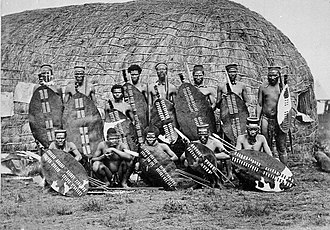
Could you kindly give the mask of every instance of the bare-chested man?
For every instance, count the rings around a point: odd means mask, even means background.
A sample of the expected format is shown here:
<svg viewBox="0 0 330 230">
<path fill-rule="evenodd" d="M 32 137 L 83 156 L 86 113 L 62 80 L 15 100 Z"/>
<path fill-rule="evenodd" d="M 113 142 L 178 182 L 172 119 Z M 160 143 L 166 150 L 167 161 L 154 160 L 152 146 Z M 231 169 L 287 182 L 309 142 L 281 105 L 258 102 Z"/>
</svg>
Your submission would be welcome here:
<svg viewBox="0 0 330 230">
<path fill-rule="evenodd" d="M 65 95 L 64 102 L 67 103 L 72 96 L 77 92 L 79 92 L 87 96 L 92 100 L 95 102 L 95 90 L 94 86 L 89 84 L 85 79 L 85 67 L 83 66 L 75 66 L 74 69 L 75 83 L 73 84 L 68 85 L 65 90 Z"/>
<path fill-rule="evenodd" d="M 275 139 L 276 147 L 280 160 L 283 164 L 287 164 L 286 139 L 286 133 L 282 132 L 279 126 L 276 118 L 277 116 L 277 103 L 279 99 L 280 93 L 280 87 L 279 83 L 280 71 L 281 68 L 277 66 L 268 67 L 268 83 L 264 84 L 259 87 L 258 95 L 257 114 L 261 121 L 261 132 L 266 138 L 268 143 L 273 153 L 273 139 Z"/>
<path fill-rule="evenodd" d="M 62 97 L 62 89 L 54 83 L 53 70 L 52 66 L 48 64 L 42 64 L 40 68 L 40 72 L 38 75 L 38 79 L 39 85 L 37 85 L 35 86 L 33 91 L 35 91 L 39 86 L 44 85 L 48 86 L 51 89 L 56 93 Z"/>
<path fill-rule="evenodd" d="M 127 182 L 131 172 L 130 168 L 132 167 L 133 161 L 133 156 L 126 152 L 130 148 L 125 144 L 120 142 L 120 138 L 115 129 L 110 127 L 107 131 L 107 140 L 99 143 L 98 147 L 91 160 L 93 163 L 93 170 L 97 175 L 106 180 L 106 184 L 110 185 L 112 178 L 115 173 L 119 173 L 119 177 L 120 183 L 122 187 L 128 187 Z"/>
<path fill-rule="evenodd" d="M 170 160 L 173 161 L 177 161 L 178 159 L 177 155 L 173 152 L 167 144 L 158 142 L 157 137 L 159 134 L 159 132 L 157 128 L 152 126 L 153 127 L 147 127 L 145 131 L 145 143 L 144 148 L 145 148 L 151 151 L 159 163 L 163 165 Z"/>
<path fill-rule="evenodd" d="M 246 104 L 249 103 L 249 99 L 247 93 L 246 86 L 247 85 L 242 82 L 239 82 L 236 80 L 238 72 L 238 69 L 237 64 L 233 63 L 234 64 L 229 64 L 225 66 L 227 73 L 229 77 L 230 82 L 228 82 L 225 84 L 219 86 L 217 90 L 217 103 L 221 101 L 222 96 L 227 94 L 229 90 L 238 95 Z"/>
<path fill-rule="evenodd" d="M 105 112 L 108 113 L 110 112 L 110 103 L 112 104 L 113 108 L 121 112 L 125 115 L 130 119 L 132 120 L 133 118 L 132 110 L 130 105 L 126 102 L 124 100 L 124 89 L 122 85 L 116 84 L 111 88 L 111 93 L 112 91 L 114 101 L 113 102 L 111 101 L 105 104 Z"/>
<path fill-rule="evenodd" d="M 158 79 L 156 83 L 160 97 L 160 98 L 169 100 L 174 104 L 174 100 L 177 93 L 177 91 L 176 87 L 172 84 L 168 82 L 168 68 L 166 64 L 164 63 L 158 63 L 155 67 L 157 73 Z M 157 98 L 157 94 L 155 90 L 153 85 L 150 90 L 150 95 L 152 100 L 152 104 Z"/>
<path fill-rule="evenodd" d="M 73 142 L 67 142 L 66 138 L 67 136 L 66 130 L 55 130 L 55 141 L 54 141 L 50 144 L 48 148 L 51 149 L 58 149 L 68 153 L 72 155 L 78 161 L 80 161 L 82 159 L 82 155 L 81 155 L 76 146 Z"/>
<path fill-rule="evenodd" d="M 247 126 L 247 133 L 245 134 L 239 135 L 237 139 L 236 150 L 247 149 L 249 149 L 264 152 L 271 156 L 273 156 L 273 155 L 269 147 L 266 139 L 263 135 L 259 134 L 260 127 L 259 124 L 259 119 L 256 117 L 250 117 L 246 120 Z"/>
<path fill-rule="evenodd" d="M 128 69 L 128 73 L 129 73 L 133 84 L 144 96 L 147 101 L 147 85 L 141 82 L 140 79 L 140 75 L 142 71 L 141 67 L 139 65 L 133 64 Z"/>
<path fill-rule="evenodd" d="M 225 149 L 222 143 L 217 139 L 209 135 L 210 134 L 209 130 L 209 126 L 208 124 L 204 124 L 197 127 L 197 131 L 199 138 L 196 142 L 204 145 L 214 152 L 215 156 L 219 163 L 219 165 L 221 165 L 221 161 L 225 161 L 226 166 L 227 170 L 227 176 L 229 179 L 233 179 L 232 169 L 232 165 L 230 156 L 228 154 L 224 153 Z M 181 160 L 185 160 L 185 153 L 181 156 Z"/>
<path fill-rule="evenodd" d="M 195 65 L 193 69 L 193 74 L 194 86 L 200 90 L 207 98 L 211 105 L 212 109 L 214 109 L 216 104 L 216 94 L 217 94 L 215 89 L 204 84 L 204 77 L 205 73 L 204 70 L 203 65 Z"/>
</svg>

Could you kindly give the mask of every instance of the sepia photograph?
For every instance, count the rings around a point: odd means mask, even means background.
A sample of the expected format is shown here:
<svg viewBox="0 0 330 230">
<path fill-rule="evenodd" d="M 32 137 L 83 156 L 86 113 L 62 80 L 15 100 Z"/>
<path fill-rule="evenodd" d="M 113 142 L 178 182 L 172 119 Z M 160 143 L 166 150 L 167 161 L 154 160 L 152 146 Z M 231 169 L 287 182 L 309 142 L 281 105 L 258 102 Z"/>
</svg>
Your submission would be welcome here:
<svg viewBox="0 0 330 230">
<path fill-rule="evenodd" d="M 205 230 L 226 229 L 325 230 L 330 228 L 330 91 L 330 0 L 51 0 L 1 0 L 1 108 L 0 229 L 34 230 L 39 229 Z"/>
</svg>

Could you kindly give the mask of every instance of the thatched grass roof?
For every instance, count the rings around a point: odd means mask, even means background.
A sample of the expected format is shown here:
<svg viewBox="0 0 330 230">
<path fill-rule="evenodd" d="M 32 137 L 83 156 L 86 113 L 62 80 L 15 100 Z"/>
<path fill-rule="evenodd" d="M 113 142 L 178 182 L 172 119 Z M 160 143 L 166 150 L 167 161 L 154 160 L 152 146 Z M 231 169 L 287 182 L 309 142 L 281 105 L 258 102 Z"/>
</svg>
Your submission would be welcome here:
<svg viewBox="0 0 330 230">
<path fill-rule="evenodd" d="M 94 4 L 28 11 L 2 17 L 1 37 L 2 73 L 1 90 L 6 91 L 13 91 L 17 81 L 36 82 L 36 74 L 40 65 L 44 63 L 49 63 L 53 65 L 57 82 L 63 86 L 73 79 L 73 67 L 77 62 L 86 64 L 89 81 L 95 83 L 99 106 L 108 97 L 110 88 L 113 83 L 122 81 L 121 70 L 134 63 L 138 64 L 143 68 L 142 81 L 156 81 L 156 74 L 154 68 L 155 64 L 159 62 L 169 63 L 170 81 L 177 85 L 180 81 L 177 74 L 184 71 L 184 63 L 187 62 L 190 68 L 196 64 L 203 64 L 206 69 L 207 79 L 207 84 L 215 86 L 221 82 L 225 81 L 224 66 L 232 61 L 239 64 L 240 80 L 247 83 L 250 96 L 256 104 L 257 89 L 265 78 L 268 65 L 287 66 L 290 87 L 293 93 L 295 105 L 299 92 L 312 90 L 313 86 L 313 78 L 305 60 L 286 36 L 274 26 L 258 14 L 239 4 L 226 0 L 157 0 L 155 1 L 136 1 L 124 3 L 108 4 Z M 316 104 L 311 106 L 311 115 L 316 118 Z M 315 100 L 313 90 L 310 95 L 313 104 Z"/>
</svg>

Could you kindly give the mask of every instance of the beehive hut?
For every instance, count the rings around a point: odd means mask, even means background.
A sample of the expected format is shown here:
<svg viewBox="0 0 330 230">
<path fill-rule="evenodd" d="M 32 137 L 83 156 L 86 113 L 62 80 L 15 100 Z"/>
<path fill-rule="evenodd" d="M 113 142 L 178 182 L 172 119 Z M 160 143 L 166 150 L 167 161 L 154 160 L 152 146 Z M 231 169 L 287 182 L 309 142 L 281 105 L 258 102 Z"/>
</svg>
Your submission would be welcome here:
<svg viewBox="0 0 330 230">
<path fill-rule="evenodd" d="M 170 81 L 179 86 L 178 73 L 183 72 L 185 61 L 191 69 L 194 64 L 203 64 L 206 70 L 206 83 L 214 87 L 225 81 L 224 66 L 232 61 L 239 64 L 239 80 L 248 84 L 248 89 L 252 102 L 252 111 L 255 106 L 258 87 L 266 78 L 268 65 L 286 66 L 293 104 L 298 110 L 311 116 L 316 121 L 307 125 L 295 120 L 293 124 L 293 135 L 294 153 L 289 153 L 291 162 L 301 163 L 311 158 L 317 127 L 316 103 L 313 91 L 313 78 L 304 59 L 289 39 L 280 31 L 260 15 L 239 4 L 226 0 L 149 0 L 122 3 L 108 4 L 94 4 L 28 11 L 2 17 L 1 44 L 2 65 L 1 70 L 1 92 L 13 92 L 18 82 L 28 82 L 37 83 L 37 75 L 39 66 L 44 63 L 53 64 L 56 83 L 63 87 L 73 80 L 73 68 L 76 63 L 84 63 L 87 69 L 87 80 L 96 85 L 97 95 L 97 106 L 103 107 L 104 100 L 108 98 L 111 84 L 122 82 L 121 70 L 134 63 L 139 64 L 143 69 L 142 82 L 153 82 L 157 79 L 154 67 L 157 62 L 165 62 L 169 65 Z M 14 116 L 2 118 L 2 151 L 33 148 L 33 139 L 27 125 L 27 104 L 15 101 Z"/>
</svg>

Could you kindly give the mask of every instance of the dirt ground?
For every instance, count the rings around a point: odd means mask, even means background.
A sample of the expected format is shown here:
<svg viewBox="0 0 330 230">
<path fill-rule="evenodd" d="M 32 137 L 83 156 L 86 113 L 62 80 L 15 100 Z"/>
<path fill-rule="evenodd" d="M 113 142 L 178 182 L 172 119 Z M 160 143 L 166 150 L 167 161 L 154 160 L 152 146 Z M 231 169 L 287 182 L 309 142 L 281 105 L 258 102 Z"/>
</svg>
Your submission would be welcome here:
<svg viewBox="0 0 330 230">
<path fill-rule="evenodd" d="M 79 198 L 70 198 L 50 192 L 30 181 L 2 179 L 2 192 L 0 214 L 0 229 L 196 229 L 326 229 L 330 229 L 330 173 L 320 172 L 315 165 L 299 165 L 291 168 L 297 181 L 297 186 L 290 190 L 280 193 L 266 193 L 254 191 L 246 191 L 239 188 L 228 187 L 221 190 L 217 189 L 188 189 L 175 191 L 149 190 L 114 191 L 104 195 L 89 195 Z"/>
</svg>

